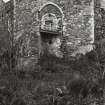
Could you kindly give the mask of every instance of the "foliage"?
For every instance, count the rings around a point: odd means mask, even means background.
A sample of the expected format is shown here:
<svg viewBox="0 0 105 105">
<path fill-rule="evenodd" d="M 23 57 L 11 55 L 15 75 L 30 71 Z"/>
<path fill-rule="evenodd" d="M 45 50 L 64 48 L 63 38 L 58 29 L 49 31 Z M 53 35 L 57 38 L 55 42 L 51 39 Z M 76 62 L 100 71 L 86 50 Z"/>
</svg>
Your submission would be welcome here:
<svg viewBox="0 0 105 105">
<path fill-rule="evenodd" d="M 15 105 L 16 103 L 20 105 L 43 105 L 41 104 L 48 105 L 75 105 L 73 104 L 80 105 L 84 105 L 82 104 L 90 105 L 94 103 L 99 103 L 99 104 L 103 103 L 104 99 L 104 88 L 105 90 L 104 81 L 105 81 L 104 74 L 104 69 L 105 65 L 104 58 L 104 43 L 105 43 L 104 39 L 102 40 L 96 44 L 96 49 L 93 50 L 85 55 L 81 55 L 78 59 L 68 61 L 64 59 L 58 58 L 56 58 L 56 56 L 47 55 L 42 56 L 40 60 L 39 61 L 40 70 L 36 71 L 36 67 L 34 67 L 34 71 L 30 69 L 33 69 L 33 67 L 29 68 L 28 72 L 25 71 L 24 68 L 20 70 L 20 68 L 17 72 L 16 68 L 13 68 L 14 72 L 7 72 L 6 74 L 6 68 L 8 71 L 8 67 L 2 68 L 0 69 L 2 70 L 0 80 L 0 102 L 5 105 Z M 5 62 L 9 62 L 9 55 L 8 51 L 6 52 L 5 52 L 3 57 L 2 59 L 6 58 Z M 16 57 L 15 53 L 13 53 L 15 58 Z"/>
</svg>

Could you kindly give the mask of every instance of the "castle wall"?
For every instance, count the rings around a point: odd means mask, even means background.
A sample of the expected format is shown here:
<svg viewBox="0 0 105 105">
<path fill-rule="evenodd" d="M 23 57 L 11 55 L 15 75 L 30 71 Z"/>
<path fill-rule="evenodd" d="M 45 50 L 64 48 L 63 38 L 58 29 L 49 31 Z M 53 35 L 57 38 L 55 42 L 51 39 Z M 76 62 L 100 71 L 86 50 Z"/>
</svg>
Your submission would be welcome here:
<svg viewBox="0 0 105 105">
<path fill-rule="evenodd" d="M 14 17 L 15 19 L 14 24 L 15 22 L 14 29 L 14 33 L 15 39 L 16 41 L 20 40 L 24 43 L 22 44 L 25 50 L 24 52 L 26 52 L 26 56 L 34 55 L 37 57 L 39 57 L 40 47 L 41 49 L 40 40 L 39 25 L 38 12 L 41 7 L 48 2 L 52 2 L 56 4 L 61 8 L 64 15 L 63 22 L 63 36 L 62 41 L 63 45 L 63 49 L 62 49 L 64 53 L 67 57 L 74 56 L 76 56 L 77 53 L 82 53 L 84 54 L 92 49 L 91 43 L 95 42 L 94 41 L 94 2 L 91 0 L 17 0 L 19 1 L 15 1 Z"/>
</svg>

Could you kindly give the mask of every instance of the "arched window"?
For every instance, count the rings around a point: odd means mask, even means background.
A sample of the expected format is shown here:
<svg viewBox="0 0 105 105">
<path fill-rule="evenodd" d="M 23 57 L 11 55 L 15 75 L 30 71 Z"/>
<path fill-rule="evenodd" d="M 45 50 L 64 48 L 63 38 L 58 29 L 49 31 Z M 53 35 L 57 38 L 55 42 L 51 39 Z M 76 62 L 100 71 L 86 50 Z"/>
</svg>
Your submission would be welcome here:
<svg viewBox="0 0 105 105">
<path fill-rule="evenodd" d="M 62 29 L 63 25 L 63 17 L 64 17 L 63 13 L 61 9 L 58 5 L 51 2 L 49 2 L 45 4 L 39 9 L 39 17 L 40 23 L 40 27 L 42 30 L 51 31 L 57 31 L 58 32 L 62 30 L 63 28 Z"/>
<path fill-rule="evenodd" d="M 61 42 L 61 38 L 63 30 L 63 20 L 64 16 L 62 11 L 60 7 L 58 5 L 51 2 L 48 2 L 42 6 L 41 7 L 39 10 L 39 14 L 38 15 L 40 23 L 40 31 L 39 31 L 41 38 L 41 49 L 42 47 L 40 55 L 45 55 L 43 54 L 47 55 L 46 54 L 48 55 L 51 54 L 52 56 L 52 54 L 56 56 L 60 57 L 62 56 L 62 52 L 60 50 Z"/>
</svg>

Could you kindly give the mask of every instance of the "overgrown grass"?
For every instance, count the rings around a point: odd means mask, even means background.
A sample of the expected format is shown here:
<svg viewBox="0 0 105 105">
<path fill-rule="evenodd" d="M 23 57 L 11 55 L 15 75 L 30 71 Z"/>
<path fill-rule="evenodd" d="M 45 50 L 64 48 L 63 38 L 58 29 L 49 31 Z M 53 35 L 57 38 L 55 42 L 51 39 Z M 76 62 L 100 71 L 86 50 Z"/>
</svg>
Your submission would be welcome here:
<svg viewBox="0 0 105 105">
<path fill-rule="evenodd" d="M 8 70 L 8 66 L 2 66 L 0 73 L 0 104 L 3 105 L 92 105 L 92 104 L 96 105 L 96 104 L 100 105 L 105 103 L 104 101 L 105 97 L 104 98 L 105 93 L 105 89 L 104 85 L 105 79 L 103 78 L 104 76 L 103 74 L 104 70 L 103 65 L 104 67 L 104 63 L 102 64 L 97 56 L 97 52 L 93 51 L 83 56 L 83 55 L 78 59 L 74 61 L 67 61 L 64 59 L 59 59 L 53 56 L 42 57 L 36 69 L 36 66 L 32 67 L 29 64 L 29 70 L 25 70 L 24 68 L 20 69 L 12 69 L 12 71 Z"/>
</svg>

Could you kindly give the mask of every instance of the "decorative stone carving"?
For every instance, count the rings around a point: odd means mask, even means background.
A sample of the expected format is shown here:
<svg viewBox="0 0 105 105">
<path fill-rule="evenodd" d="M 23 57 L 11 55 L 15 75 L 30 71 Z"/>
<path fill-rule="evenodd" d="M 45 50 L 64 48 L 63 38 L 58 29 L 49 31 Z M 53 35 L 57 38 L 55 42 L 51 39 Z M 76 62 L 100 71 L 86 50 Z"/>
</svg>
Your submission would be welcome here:
<svg viewBox="0 0 105 105">
<path fill-rule="evenodd" d="M 51 2 L 49 2 L 45 4 L 40 8 L 39 13 L 40 28 L 43 30 L 50 31 L 55 31 L 59 32 L 60 31 L 64 31 L 62 30 L 63 28 L 63 20 L 64 16 L 62 11 L 60 7 L 58 5 Z"/>
<path fill-rule="evenodd" d="M 59 22 L 61 19 L 62 18 L 57 19 L 56 15 L 52 13 L 46 13 L 43 17 L 42 15 L 41 24 L 41 29 L 45 30 L 56 31 L 60 29 L 60 25 Z"/>
</svg>

